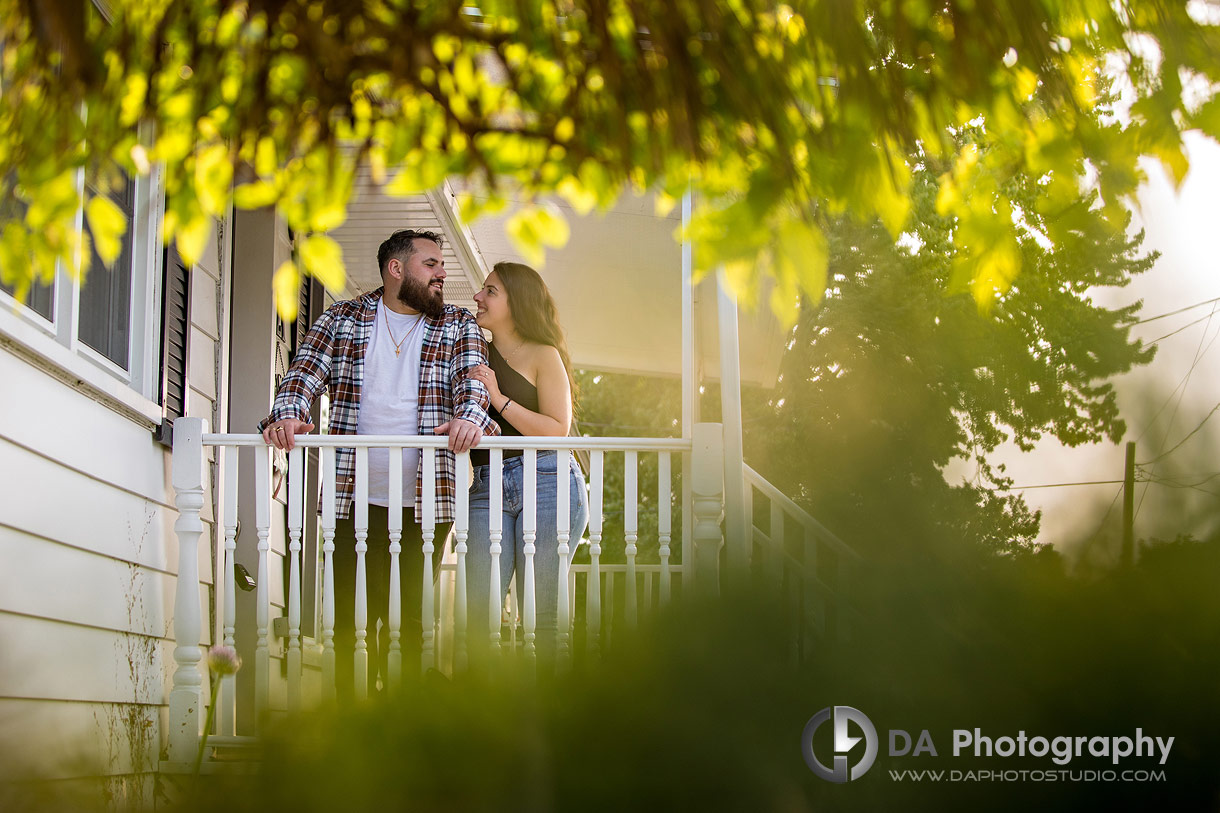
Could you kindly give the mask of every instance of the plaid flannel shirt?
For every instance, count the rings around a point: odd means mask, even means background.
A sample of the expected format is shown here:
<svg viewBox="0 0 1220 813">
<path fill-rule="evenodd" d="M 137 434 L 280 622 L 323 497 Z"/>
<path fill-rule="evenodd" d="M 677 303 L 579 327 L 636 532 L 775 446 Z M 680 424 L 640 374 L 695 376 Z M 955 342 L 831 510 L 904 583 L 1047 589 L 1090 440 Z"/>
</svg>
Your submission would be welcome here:
<svg viewBox="0 0 1220 813">
<path fill-rule="evenodd" d="M 324 390 L 330 393 L 329 434 L 356 434 L 366 353 L 383 288 L 353 300 L 340 302 L 328 308 L 307 333 L 277 391 L 271 414 L 258 425 L 259 432 L 275 421 L 290 418 L 309 422 L 311 405 Z M 485 435 L 499 435 L 499 427 L 488 415 L 489 396 L 484 385 L 467 375 L 470 368 L 487 363 L 487 345 L 471 313 L 453 305 L 446 305 L 444 315 L 439 319 L 426 318 L 420 362 L 419 397 L 419 435 L 429 435 L 438 426 L 453 418 L 468 420 L 481 428 Z M 436 453 L 436 522 L 453 522 L 456 490 L 454 454 L 446 449 Z M 337 518 L 350 517 L 354 494 L 355 450 L 340 448 L 337 454 Z M 416 492 L 416 505 L 422 504 L 422 477 L 418 477 Z M 416 512 L 417 523 L 423 512 Z"/>
</svg>

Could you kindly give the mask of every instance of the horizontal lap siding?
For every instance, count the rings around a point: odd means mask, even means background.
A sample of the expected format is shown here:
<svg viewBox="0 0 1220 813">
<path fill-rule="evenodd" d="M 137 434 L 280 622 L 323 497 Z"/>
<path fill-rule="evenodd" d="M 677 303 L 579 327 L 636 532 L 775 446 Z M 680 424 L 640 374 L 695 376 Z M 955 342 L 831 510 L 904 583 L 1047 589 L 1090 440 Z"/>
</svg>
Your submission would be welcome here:
<svg viewBox="0 0 1220 813">
<path fill-rule="evenodd" d="M 155 770 L 174 665 L 173 617 L 178 559 L 170 451 L 155 441 L 149 427 L 127 418 L 10 353 L 0 350 L 0 374 L 8 393 L 0 402 L 0 646 L 5 653 L 0 662 L 0 781 L 6 778 L 122 776 Z M 170 396 L 181 401 L 188 414 L 214 421 L 216 399 L 228 388 L 216 380 L 221 337 L 219 257 L 213 240 L 202 264 L 190 270 L 190 322 L 170 331 L 168 353 L 188 369 L 188 381 L 169 385 Z M 213 466 L 208 466 L 203 510 L 204 534 L 199 546 L 199 602 L 205 646 L 210 643 L 214 533 Z M 170 316 L 182 317 L 181 304 L 170 308 Z"/>
<path fill-rule="evenodd" d="M 157 731 L 165 711 L 157 706 L 79 701 L 69 703 L 17 698 L 0 698 L 0 782 L 86 778 L 96 782 L 96 777 L 148 772 L 155 769 L 159 750 Z M 89 809 L 99 807 L 96 795 L 90 801 Z M 48 805 L 42 809 L 75 809 Z M 15 792 L 13 787 L 0 787 L 0 791 Z"/>
</svg>

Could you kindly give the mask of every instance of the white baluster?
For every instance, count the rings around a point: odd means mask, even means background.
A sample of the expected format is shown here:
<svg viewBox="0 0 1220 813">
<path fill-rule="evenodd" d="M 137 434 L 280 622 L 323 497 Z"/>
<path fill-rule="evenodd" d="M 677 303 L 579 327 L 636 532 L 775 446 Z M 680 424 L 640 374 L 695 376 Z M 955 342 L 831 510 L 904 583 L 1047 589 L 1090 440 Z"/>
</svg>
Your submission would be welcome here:
<svg viewBox="0 0 1220 813">
<path fill-rule="evenodd" d="M 837 566 L 836 571 L 836 582 L 834 586 L 835 615 L 837 620 L 836 633 L 839 641 L 846 642 L 851 640 L 853 623 L 848 597 L 852 592 L 852 586 L 855 570 L 853 561 L 842 551 L 836 551 Z"/>
<path fill-rule="evenodd" d="M 557 608 L 556 652 L 559 664 L 563 665 L 570 659 L 570 620 L 568 571 L 571 563 L 570 542 L 571 523 L 570 518 L 570 450 L 562 449 L 556 452 L 556 468 L 557 474 L 556 487 L 557 509 L 556 513 L 557 543 L 559 562 Z"/>
<path fill-rule="evenodd" d="M 355 697 L 360 700 L 368 697 L 369 664 L 367 638 L 368 609 L 367 592 L 367 564 L 366 560 L 368 529 L 368 447 L 355 448 L 355 497 L 353 506 L 356 562 L 355 575 L 355 605 L 354 612 L 355 634 L 354 665 L 353 676 Z M 342 653 L 342 657 L 348 657 L 348 653 Z"/>
<path fill-rule="evenodd" d="M 614 620 L 616 571 L 609 569 L 605 575 L 605 594 L 604 605 L 606 609 L 605 616 L 604 647 L 608 648 L 612 645 Z"/>
<path fill-rule="evenodd" d="M 501 652 L 501 622 L 504 603 L 501 593 L 500 557 L 502 553 L 503 513 L 503 451 L 497 448 L 491 450 L 489 469 L 490 476 L 489 491 L 489 536 L 491 557 L 488 618 L 491 644 L 494 653 Z"/>
<path fill-rule="evenodd" d="M 771 499 L 770 524 L 771 549 L 769 555 L 765 559 L 767 570 L 766 575 L 769 588 L 773 591 L 773 595 L 778 597 L 782 588 L 783 570 L 785 555 L 785 533 L 783 508 L 776 499 Z M 747 493 L 754 490 L 747 484 Z"/>
<path fill-rule="evenodd" d="M 239 446 L 221 448 L 224 485 L 224 533 L 223 594 L 223 621 L 222 644 L 229 647 L 236 647 L 235 629 L 236 623 L 236 610 L 235 557 L 238 508 L 238 478 Z M 217 732 L 222 735 L 236 734 L 236 676 L 231 674 L 222 677 L 220 689 Z"/>
<path fill-rule="evenodd" d="M 826 621 L 827 609 L 826 600 L 818 588 L 818 545 L 815 529 L 806 526 L 804 534 L 804 546 L 802 566 L 804 578 L 803 590 L 804 600 L 804 621 L 808 626 L 808 644 L 806 648 L 807 654 L 811 649 L 816 634 L 824 639 L 828 631 Z"/>
<path fill-rule="evenodd" d="M 752 564 L 757 561 L 753 554 L 753 549 L 761 531 L 754 525 L 753 498 L 753 487 L 749 482 L 745 482 L 743 486 L 742 511 L 745 538 L 742 544 L 746 551 L 746 561 Z"/>
<path fill-rule="evenodd" d="M 435 599 L 433 577 L 432 555 L 434 551 L 436 486 L 436 450 L 432 448 L 422 449 L 421 474 L 423 478 L 422 489 L 423 506 L 417 506 L 417 510 L 422 509 L 422 552 L 423 558 L 421 616 L 422 636 L 421 671 L 436 667 L 435 637 Z"/>
<path fill-rule="evenodd" d="M 289 634 L 287 661 L 287 693 L 289 710 L 295 712 L 301 708 L 302 659 L 301 640 L 301 565 L 304 489 L 304 448 L 298 445 L 289 453 L 288 496 L 289 568 L 288 606 Z"/>
<path fill-rule="evenodd" d="M 255 448 L 256 476 L 256 522 L 258 561 L 257 568 L 256 609 L 255 686 L 255 699 L 256 719 L 262 720 L 269 707 L 270 689 L 270 663 L 269 642 L 270 620 L 269 565 L 269 550 L 271 488 L 270 473 L 273 448 L 268 445 Z"/>
<path fill-rule="evenodd" d="M 596 656 L 600 653 L 601 616 L 601 578 L 600 561 L 603 520 L 604 451 L 594 450 L 590 456 L 589 508 L 590 567 L 586 595 L 586 636 L 589 651 Z"/>
<path fill-rule="evenodd" d="M 693 443 L 691 465 L 691 487 L 694 517 L 692 530 L 694 557 L 693 567 L 694 587 L 704 596 L 719 596 L 719 553 L 724 541 L 720 526 L 723 502 L 724 443 L 722 427 L 714 423 L 696 423 L 693 428 Z"/>
<path fill-rule="evenodd" d="M 389 471 L 388 482 L 389 496 L 388 523 L 390 571 L 389 576 L 388 626 L 389 644 L 387 663 L 389 686 L 396 689 L 401 686 L 402 676 L 401 620 L 402 616 L 400 559 L 401 549 L 403 504 L 402 463 L 403 447 L 396 446 L 389 449 Z"/>
<path fill-rule="evenodd" d="M 524 453 L 524 485 L 522 517 L 524 565 L 525 571 L 521 585 L 522 619 L 524 634 L 524 650 L 528 664 L 532 667 L 535 663 L 536 655 L 536 598 L 534 560 L 537 525 L 537 451 L 528 448 Z"/>
<path fill-rule="evenodd" d="M 322 694 L 324 699 L 335 699 L 335 665 L 336 657 L 334 639 L 335 610 L 334 603 L 334 543 L 336 523 L 337 482 L 336 459 L 336 448 L 327 446 L 321 449 L 321 471 L 323 483 L 322 519 L 323 553 L 322 618 Z"/>
<path fill-rule="evenodd" d="M 201 725 L 202 677 L 199 667 L 201 656 L 201 617 L 199 598 L 198 544 L 204 528 L 199 514 L 204 502 L 204 461 L 202 439 L 206 426 L 201 418 L 177 418 L 174 424 L 174 448 L 172 460 L 172 479 L 178 516 L 175 525 L 179 555 L 174 617 L 175 647 L 174 651 L 175 669 L 169 703 L 169 721 L 168 754 L 170 761 L 186 763 L 194 759 L 197 751 Z"/>
<path fill-rule="evenodd" d="M 628 628 L 633 628 L 637 622 L 637 605 L 636 562 L 638 531 L 638 453 L 634 451 L 626 451 L 624 462 L 625 469 L 624 502 L 624 532 L 626 561 L 625 618 Z"/>
<path fill-rule="evenodd" d="M 568 585 L 568 629 L 569 635 L 574 634 L 576 607 L 576 594 L 577 572 L 576 568 L 569 562 L 567 583 Z"/>
<path fill-rule="evenodd" d="M 670 555 L 671 523 L 671 456 L 669 452 L 663 451 L 658 453 L 658 529 L 660 570 L 660 603 L 663 607 L 669 602 L 671 589 Z"/>
<path fill-rule="evenodd" d="M 455 630 L 454 635 L 454 670 L 465 671 L 467 664 L 467 582 L 466 565 L 467 541 L 469 534 L 469 512 L 470 464 L 468 451 L 456 455 L 455 536 L 454 544 L 455 562 L 454 613 Z"/>
</svg>

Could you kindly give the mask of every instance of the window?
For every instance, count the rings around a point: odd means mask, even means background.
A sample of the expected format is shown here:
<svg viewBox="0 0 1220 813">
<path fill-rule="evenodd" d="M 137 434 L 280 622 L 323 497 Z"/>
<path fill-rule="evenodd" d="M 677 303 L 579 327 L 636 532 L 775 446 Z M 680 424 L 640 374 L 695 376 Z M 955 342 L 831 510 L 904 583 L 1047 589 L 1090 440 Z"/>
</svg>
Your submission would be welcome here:
<svg viewBox="0 0 1220 813">
<path fill-rule="evenodd" d="M 169 314 L 162 301 L 164 257 L 160 239 L 160 226 L 164 209 L 160 173 L 156 168 L 148 176 L 129 177 L 112 163 L 96 161 L 77 173 L 77 189 L 83 201 L 105 195 L 127 215 L 128 227 L 113 267 L 106 269 L 92 246 L 88 255 L 79 259 L 84 270 L 79 280 L 61 262 L 52 280 L 35 282 L 17 301 L 18 291 L 0 281 L 0 335 L 18 345 L 33 359 L 58 371 L 69 371 L 71 380 L 126 414 L 157 422 L 164 415 L 160 405 L 166 398 L 162 334 Z M 11 198 L 0 202 L 0 224 L 26 216 L 25 206 Z M 109 21 L 111 2 L 93 0 L 83 5 L 86 18 L 96 14 Z M 87 219 L 78 211 L 77 222 L 88 233 Z"/>
<path fill-rule="evenodd" d="M 78 335 L 81 342 L 93 349 L 125 371 L 130 371 L 130 348 L 132 289 L 132 236 L 134 220 L 134 183 L 125 173 L 116 170 L 110 178 L 85 177 L 86 201 L 104 194 L 124 212 L 129 226 L 124 236 L 120 254 L 110 269 L 106 268 L 97 252 L 86 219 L 85 231 L 90 237 L 91 257 L 80 286 L 78 328 Z"/>
<path fill-rule="evenodd" d="M 53 321 L 53 311 L 55 288 L 54 281 L 48 283 L 36 281 L 25 294 L 25 306 L 32 312 L 48 322 Z M 0 201 L 0 225 L 10 220 L 23 218 L 26 210 L 25 204 L 10 196 L 8 199 Z M 13 286 L 6 284 L 0 278 L 0 290 L 12 297 L 16 297 L 16 291 Z"/>
<path fill-rule="evenodd" d="M 157 406 L 164 398 L 161 372 L 163 256 L 159 233 L 163 210 L 159 171 L 155 170 L 148 176 L 129 177 L 116 167 L 102 171 L 96 168 L 79 171 L 77 183 L 84 201 L 103 194 L 121 208 L 128 220 L 128 227 L 113 267 L 106 268 L 93 248 L 83 259 L 83 280 L 75 279 L 69 268 L 61 264 L 50 283 L 34 284 L 19 305 L 13 285 L 0 285 L 0 330 L 58 368 L 66 369 L 87 388 L 113 394 L 150 419 L 161 411 Z M 0 224 L 24 216 L 25 207 L 13 199 L 0 203 Z M 115 389 L 115 383 L 139 396 L 134 402 Z M 81 212 L 77 220 L 88 235 L 88 222 Z M 71 357 L 53 348 L 54 343 L 70 351 Z"/>
</svg>

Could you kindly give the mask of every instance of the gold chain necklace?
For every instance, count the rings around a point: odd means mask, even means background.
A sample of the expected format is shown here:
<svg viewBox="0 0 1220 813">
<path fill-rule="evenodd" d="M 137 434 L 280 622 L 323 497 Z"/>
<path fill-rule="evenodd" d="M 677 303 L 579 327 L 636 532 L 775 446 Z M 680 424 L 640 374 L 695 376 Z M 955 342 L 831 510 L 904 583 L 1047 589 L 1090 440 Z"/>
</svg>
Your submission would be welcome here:
<svg viewBox="0 0 1220 813">
<path fill-rule="evenodd" d="M 394 346 L 396 358 L 400 355 L 402 347 L 423 321 L 423 316 L 421 313 L 417 318 L 415 324 L 408 330 L 401 341 L 395 339 L 389 325 L 388 316 L 388 308 L 383 309 L 383 317 L 387 332 Z"/>
<path fill-rule="evenodd" d="M 509 361 L 524 345 L 526 342 L 526 340 L 522 338 L 516 348 L 507 355 L 501 355 L 505 362 Z"/>
</svg>

